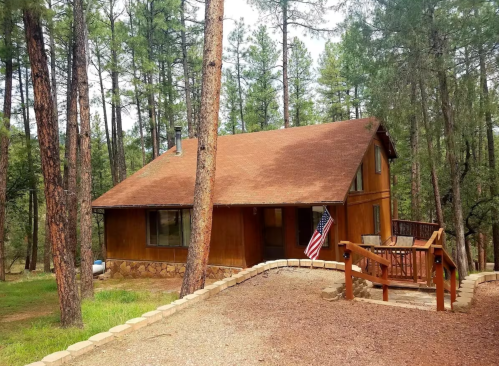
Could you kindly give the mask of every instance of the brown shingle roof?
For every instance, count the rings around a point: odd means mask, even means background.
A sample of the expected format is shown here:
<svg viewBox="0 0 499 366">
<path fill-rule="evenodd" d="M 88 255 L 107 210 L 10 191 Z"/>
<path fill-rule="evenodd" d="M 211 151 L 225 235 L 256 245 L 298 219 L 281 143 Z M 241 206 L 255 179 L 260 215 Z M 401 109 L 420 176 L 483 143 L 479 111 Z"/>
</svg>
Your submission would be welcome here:
<svg viewBox="0 0 499 366">
<path fill-rule="evenodd" d="M 215 205 L 258 205 L 343 202 L 355 173 L 374 135 L 379 127 L 379 122 L 374 119 L 359 119 L 325 124 L 219 137 L 218 144 L 214 200 Z M 183 155 L 175 156 L 175 148 L 171 149 L 116 186 L 93 202 L 93 208 L 114 207 L 192 205 L 196 170 L 197 139 L 182 140 L 183 148 Z"/>
</svg>

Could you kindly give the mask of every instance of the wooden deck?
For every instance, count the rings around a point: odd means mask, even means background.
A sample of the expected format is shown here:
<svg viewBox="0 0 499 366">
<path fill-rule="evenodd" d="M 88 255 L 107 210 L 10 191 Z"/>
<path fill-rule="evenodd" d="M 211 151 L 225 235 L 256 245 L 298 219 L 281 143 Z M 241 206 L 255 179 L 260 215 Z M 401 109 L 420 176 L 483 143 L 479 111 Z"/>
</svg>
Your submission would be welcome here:
<svg viewBox="0 0 499 366">
<path fill-rule="evenodd" d="M 368 244 L 357 244 L 349 242 L 340 242 L 341 247 L 345 261 L 345 271 L 346 299 L 354 299 L 352 287 L 352 277 L 362 278 L 383 285 L 383 301 L 388 301 L 388 289 L 390 285 L 396 285 L 403 281 L 411 282 L 418 285 L 424 283 L 429 287 L 435 286 L 437 298 L 437 311 L 444 311 L 444 291 L 450 292 L 451 304 L 456 300 L 456 265 L 445 250 L 445 232 L 440 228 L 434 232 L 426 242 L 419 236 L 417 245 L 409 246 L 379 246 Z M 361 273 L 351 271 L 354 263 L 362 269 Z M 411 224 L 414 230 L 418 230 L 415 225 Z M 422 233 L 425 231 L 421 230 L 416 232 Z"/>
</svg>

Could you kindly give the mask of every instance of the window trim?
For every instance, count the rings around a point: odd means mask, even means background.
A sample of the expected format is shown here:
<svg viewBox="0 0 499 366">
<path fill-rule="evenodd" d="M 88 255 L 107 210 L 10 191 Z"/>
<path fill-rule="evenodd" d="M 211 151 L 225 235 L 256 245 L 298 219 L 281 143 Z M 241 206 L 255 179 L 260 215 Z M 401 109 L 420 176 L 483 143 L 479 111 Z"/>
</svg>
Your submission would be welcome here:
<svg viewBox="0 0 499 366">
<path fill-rule="evenodd" d="M 295 246 L 299 248 L 306 248 L 308 244 L 308 241 L 306 245 L 305 243 L 304 245 L 300 244 L 299 237 L 299 227 L 298 223 L 299 219 L 298 214 L 298 210 L 306 208 L 306 209 L 310 209 L 310 213 L 312 220 L 311 219 L 312 224 L 311 233 L 312 236 L 316 229 L 316 227 L 314 227 L 313 218 L 313 207 L 320 207 L 318 206 L 297 206 L 299 207 L 295 207 L 295 228 L 296 244 Z M 331 250 L 333 247 L 331 240 L 331 233 L 333 228 L 336 223 L 335 221 L 331 226 L 327 234 L 327 239 L 328 245 L 326 246 L 322 246 L 321 249 L 322 250 L 326 249 Z"/>
<path fill-rule="evenodd" d="M 373 207 L 373 229 L 374 227 L 373 233 L 374 235 L 378 235 L 381 234 L 381 212 L 380 205 L 378 204 L 374 204 Z M 377 212 L 377 216 L 378 216 L 376 220 L 376 210 Z M 376 227 L 378 223 L 378 230 L 375 229 L 377 229 Z"/>
<path fill-rule="evenodd" d="M 381 146 L 375 144 L 375 154 L 374 152 L 375 158 L 375 173 L 378 174 L 382 174 L 382 161 Z M 379 162 L 379 167 L 378 164 L 378 160 Z M 378 159 L 379 156 L 379 161 Z"/>
<path fill-rule="evenodd" d="M 189 210 L 191 218 L 191 231 L 192 229 L 192 208 L 166 208 L 164 209 L 150 209 L 146 210 L 146 248 L 170 249 L 174 248 L 179 249 L 188 249 L 190 245 L 184 246 L 183 244 L 179 245 L 171 245 L 173 246 L 154 244 L 150 244 L 150 237 L 149 214 L 150 212 L 169 211 L 178 211 L 180 216 L 180 229 L 181 243 L 184 243 L 184 236 L 185 236 L 183 228 L 183 219 L 182 210 Z M 157 226 L 157 230 L 159 230 L 159 226 Z M 159 234 L 158 237 L 159 239 Z"/>
</svg>

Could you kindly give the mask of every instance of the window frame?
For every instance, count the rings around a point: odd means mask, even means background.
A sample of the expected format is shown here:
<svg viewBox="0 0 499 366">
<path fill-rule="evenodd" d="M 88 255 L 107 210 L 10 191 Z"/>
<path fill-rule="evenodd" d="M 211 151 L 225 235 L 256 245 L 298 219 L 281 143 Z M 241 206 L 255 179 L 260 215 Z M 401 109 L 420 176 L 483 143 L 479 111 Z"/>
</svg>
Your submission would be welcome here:
<svg viewBox="0 0 499 366">
<path fill-rule="evenodd" d="M 375 159 L 375 173 L 377 174 L 381 174 L 382 172 L 382 161 L 381 146 L 375 144 L 375 153 L 374 151 Z"/>
<path fill-rule="evenodd" d="M 146 247 L 164 249 L 174 248 L 178 248 L 189 249 L 189 243 L 186 245 L 184 245 L 185 241 L 184 224 L 183 211 L 188 210 L 190 214 L 190 219 L 191 231 L 192 229 L 192 208 L 177 208 L 173 209 L 152 209 L 146 210 Z M 180 219 L 180 239 L 181 245 L 159 245 L 159 224 L 157 221 L 156 227 L 158 244 L 150 244 L 150 213 L 153 212 L 159 213 L 158 212 L 162 211 L 167 211 L 178 212 Z M 157 213 L 157 218 L 160 216 Z"/>
<path fill-rule="evenodd" d="M 316 230 L 316 226 L 314 226 L 313 215 L 313 207 L 323 207 L 321 206 L 311 206 L 307 207 L 296 207 L 296 211 L 295 209 L 296 215 L 296 246 L 302 248 L 306 248 L 309 243 L 310 239 L 315 231 Z M 305 244 L 300 244 L 299 225 L 298 226 L 299 218 L 298 213 L 299 209 L 308 209 L 310 213 L 311 223 L 311 227 L 310 238 L 309 238 L 307 243 Z M 331 241 L 331 236 L 330 238 L 331 231 L 334 226 L 334 222 L 327 234 L 326 239 L 321 249 L 330 249 L 333 247 Z"/>
<path fill-rule="evenodd" d="M 373 224 L 374 230 L 373 234 L 375 235 L 379 235 L 381 232 L 381 212 L 380 205 L 378 204 L 374 204 L 373 207 Z"/>
</svg>

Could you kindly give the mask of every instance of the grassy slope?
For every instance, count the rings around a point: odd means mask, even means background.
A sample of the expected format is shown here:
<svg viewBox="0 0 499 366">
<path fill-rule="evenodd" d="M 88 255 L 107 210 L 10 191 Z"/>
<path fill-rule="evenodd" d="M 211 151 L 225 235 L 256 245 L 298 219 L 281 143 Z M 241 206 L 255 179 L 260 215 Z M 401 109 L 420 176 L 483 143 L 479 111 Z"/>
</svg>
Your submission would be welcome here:
<svg viewBox="0 0 499 366">
<path fill-rule="evenodd" d="M 93 301 L 85 301 L 82 305 L 83 318 L 85 325 L 83 329 L 63 329 L 59 327 L 59 317 L 57 293 L 57 287 L 53 278 L 43 278 L 35 280 L 0 284 L 0 365 L 7 365 L 11 366 L 22 365 L 39 360 L 49 353 L 66 349 L 69 345 L 87 339 L 91 336 L 156 308 L 157 306 L 167 304 L 176 298 L 176 294 L 166 293 L 154 293 L 142 291 L 108 290 L 97 292 Z"/>
</svg>

